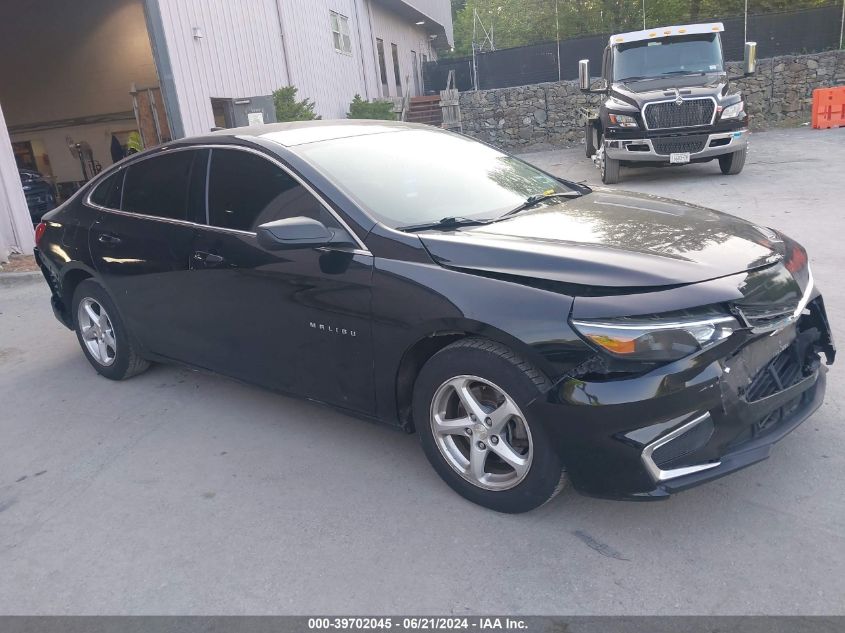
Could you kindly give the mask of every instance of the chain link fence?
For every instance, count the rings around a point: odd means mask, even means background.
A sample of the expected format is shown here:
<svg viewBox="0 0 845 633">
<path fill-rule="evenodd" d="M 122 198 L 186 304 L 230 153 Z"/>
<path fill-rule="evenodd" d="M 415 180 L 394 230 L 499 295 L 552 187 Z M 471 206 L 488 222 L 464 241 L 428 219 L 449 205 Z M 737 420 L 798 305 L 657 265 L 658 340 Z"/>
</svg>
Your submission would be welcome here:
<svg viewBox="0 0 845 633">
<path fill-rule="evenodd" d="M 577 78 L 577 60 L 590 59 L 592 68 L 600 68 L 603 51 L 611 33 L 643 29 L 643 18 L 648 27 L 701 22 L 722 21 L 726 27 L 722 39 L 726 61 L 742 60 L 745 40 L 758 42 L 758 58 L 817 52 L 839 48 L 841 44 L 843 8 L 845 1 L 785 11 L 760 11 L 761 0 L 751 2 L 746 16 L 743 0 L 726 1 L 718 14 L 703 12 L 714 8 L 705 0 L 682 3 L 680 12 L 678 0 L 648 0 L 641 4 L 645 11 L 630 11 L 631 2 L 626 2 L 627 10 L 613 15 L 600 14 L 576 22 L 568 21 L 559 30 L 576 31 L 582 34 L 553 41 L 492 50 L 477 50 L 475 55 L 447 58 L 424 64 L 423 73 L 426 92 L 433 94 L 445 88 L 449 72 L 454 70 L 457 89 L 461 91 L 509 87 Z M 493 37 L 485 33 L 485 47 L 495 46 L 495 23 L 491 29 Z M 618 28 L 599 29 L 618 24 Z"/>
</svg>

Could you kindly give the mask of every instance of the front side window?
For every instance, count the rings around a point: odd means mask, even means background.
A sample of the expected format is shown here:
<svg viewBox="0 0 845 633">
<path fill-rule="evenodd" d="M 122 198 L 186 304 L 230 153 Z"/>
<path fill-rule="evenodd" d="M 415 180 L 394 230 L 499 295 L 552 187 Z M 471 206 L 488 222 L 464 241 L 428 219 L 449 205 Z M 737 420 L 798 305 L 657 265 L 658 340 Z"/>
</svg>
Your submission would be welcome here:
<svg viewBox="0 0 845 633">
<path fill-rule="evenodd" d="M 717 33 L 667 37 L 616 45 L 614 53 L 613 66 L 614 81 L 622 81 L 628 79 L 654 78 L 669 75 L 723 72 L 723 65 L 720 39 Z"/>
<path fill-rule="evenodd" d="M 297 151 L 319 170 L 328 176 L 377 219 L 394 228 L 437 221 L 447 217 L 496 218 L 522 204 L 528 196 L 570 190 L 564 184 L 524 162 L 466 137 L 433 129 L 392 131 L 323 141 L 300 146 Z"/>
<path fill-rule="evenodd" d="M 186 220 L 188 213 L 188 194 L 191 170 L 196 151 L 176 151 L 162 154 L 136 162 L 127 168 L 123 187 L 122 210 L 154 216 L 173 219 Z"/>
<path fill-rule="evenodd" d="M 339 226 L 335 219 L 305 187 L 278 166 L 259 156 L 238 150 L 214 149 L 211 156 L 208 191 L 208 204 L 209 224 L 216 227 L 253 232 L 259 225 L 272 221 L 292 217 L 303 216 L 318 220 L 330 227 Z"/>
<path fill-rule="evenodd" d="M 351 54 L 352 50 L 348 18 L 331 10 L 330 15 L 331 25 L 335 50 L 345 54 Z"/>
</svg>

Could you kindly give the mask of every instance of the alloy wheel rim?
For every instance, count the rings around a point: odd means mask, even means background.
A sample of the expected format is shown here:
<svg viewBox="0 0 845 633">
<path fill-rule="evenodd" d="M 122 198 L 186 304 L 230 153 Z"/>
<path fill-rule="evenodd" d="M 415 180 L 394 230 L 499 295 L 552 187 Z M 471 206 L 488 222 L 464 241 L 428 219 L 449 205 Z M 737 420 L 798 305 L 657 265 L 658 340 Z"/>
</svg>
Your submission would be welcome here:
<svg viewBox="0 0 845 633">
<path fill-rule="evenodd" d="M 430 415 L 430 423 L 435 442 L 442 455 L 451 468 L 467 481 L 483 489 L 497 491 L 510 489 L 519 484 L 529 472 L 533 455 L 533 444 L 528 423 L 514 400 L 502 388 L 487 380 L 473 375 L 460 375 L 447 380 L 438 387 L 432 400 Z"/>
<path fill-rule="evenodd" d="M 93 298 L 87 297 L 80 302 L 78 310 L 78 322 L 82 339 L 85 346 L 91 357 L 103 366 L 109 366 L 113 364 L 116 358 L 117 346 L 114 328 L 109 316 L 103 306 Z"/>
</svg>

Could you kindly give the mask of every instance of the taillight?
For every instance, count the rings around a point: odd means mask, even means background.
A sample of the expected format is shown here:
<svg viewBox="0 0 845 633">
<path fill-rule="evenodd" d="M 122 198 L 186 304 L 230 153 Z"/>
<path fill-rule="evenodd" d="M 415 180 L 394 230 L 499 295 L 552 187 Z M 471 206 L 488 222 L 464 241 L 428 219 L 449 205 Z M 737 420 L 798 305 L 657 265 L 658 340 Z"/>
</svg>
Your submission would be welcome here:
<svg viewBox="0 0 845 633">
<path fill-rule="evenodd" d="M 46 223 L 42 222 L 37 225 L 35 232 L 35 241 L 37 247 L 45 232 L 47 227 Z"/>
</svg>

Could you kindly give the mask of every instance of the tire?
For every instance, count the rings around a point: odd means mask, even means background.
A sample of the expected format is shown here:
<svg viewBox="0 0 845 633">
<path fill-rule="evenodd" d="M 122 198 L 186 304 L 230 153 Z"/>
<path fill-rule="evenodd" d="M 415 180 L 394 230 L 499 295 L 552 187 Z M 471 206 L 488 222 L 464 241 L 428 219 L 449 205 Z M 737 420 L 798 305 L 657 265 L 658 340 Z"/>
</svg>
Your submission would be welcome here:
<svg viewBox="0 0 845 633">
<path fill-rule="evenodd" d="M 595 154 L 597 150 L 594 138 L 596 130 L 592 124 L 588 123 L 584 127 L 585 137 L 585 149 L 587 158 L 591 158 Z"/>
<path fill-rule="evenodd" d="M 89 362 L 99 374 L 112 380 L 124 380 L 145 371 L 151 363 L 141 357 L 116 307 L 103 287 L 94 280 L 86 279 L 79 284 L 74 293 L 72 303 L 72 312 L 74 329 L 83 352 Z"/>
<path fill-rule="evenodd" d="M 721 156 L 719 156 L 719 165 L 722 173 L 726 175 L 737 175 L 742 171 L 746 160 L 747 148 L 744 148 L 735 152 Z"/>
<path fill-rule="evenodd" d="M 413 416 L 424 453 L 440 477 L 456 492 L 474 503 L 499 512 L 510 513 L 526 512 L 547 503 L 561 491 L 566 481 L 560 459 L 553 447 L 548 431 L 540 420 L 524 417 L 529 403 L 550 387 L 542 373 L 505 346 L 483 338 L 467 338 L 452 343 L 433 356 L 423 367 L 415 383 L 413 398 Z M 469 388 L 473 402 L 467 407 L 457 391 L 464 386 Z M 480 412 L 485 418 L 467 416 L 467 409 L 479 411 L 475 405 L 483 407 Z M 473 474 L 473 462 L 479 465 L 483 476 L 479 478 Z M 498 395 L 504 398 L 496 408 Z M 509 463 L 499 454 L 509 456 Z"/>
<path fill-rule="evenodd" d="M 620 180 L 620 161 L 615 159 L 607 158 L 606 150 L 602 153 L 601 170 L 601 179 L 604 184 L 617 184 Z M 602 136 L 601 144 L 603 148 L 605 146 L 604 139 Z"/>
</svg>

